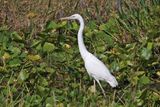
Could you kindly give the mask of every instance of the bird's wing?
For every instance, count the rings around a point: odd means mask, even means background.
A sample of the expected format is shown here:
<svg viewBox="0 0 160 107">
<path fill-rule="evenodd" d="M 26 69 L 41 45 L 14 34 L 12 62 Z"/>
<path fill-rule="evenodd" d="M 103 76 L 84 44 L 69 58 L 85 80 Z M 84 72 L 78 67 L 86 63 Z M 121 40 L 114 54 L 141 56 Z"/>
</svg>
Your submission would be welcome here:
<svg viewBox="0 0 160 107">
<path fill-rule="evenodd" d="M 85 65 L 86 69 L 89 74 L 90 75 L 95 78 L 99 80 L 104 80 L 106 81 L 113 87 L 117 86 L 118 84 L 115 78 L 110 72 L 108 69 L 104 64 L 104 63 L 94 56 L 95 55 L 89 54 L 86 59 L 85 61 Z"/>
<path fill-rule="evenodd" d="M 103 80 L 104 77 L 105 79 L 107 75 L 110 76 L 111 75 L 108 69 L 104 64 L 104 63 L 99 60 L 99 59 L 94 56 L 95 55 L 89 54 L 91 55 L 88 55 L 86 59 L 88 60 L 85 60 L 85 66 L 88 73 L 92 76 L 97 76 L 95 77 L 99 78 L 97 77 L 102 78 L 98 80 Z"/>
</svg>

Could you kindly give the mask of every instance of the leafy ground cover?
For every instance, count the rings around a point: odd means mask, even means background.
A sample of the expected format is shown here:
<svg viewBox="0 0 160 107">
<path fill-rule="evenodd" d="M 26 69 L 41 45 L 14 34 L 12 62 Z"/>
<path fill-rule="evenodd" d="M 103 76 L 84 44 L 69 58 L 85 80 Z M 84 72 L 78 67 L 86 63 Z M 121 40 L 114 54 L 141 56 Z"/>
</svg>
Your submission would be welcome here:
<svg viewBox="0 0 160 107">
<path fill-rule="evenodd" d="M 118 12 L 112 11 L 106 23 L 100 16 L 95 20 L 86 20 L 86 27 L 84 33 L 85 44 L 86 44 L 88 50 L 93 53 L 108 66 L 119 82 L 119 86 L 117 89 L 113 89 L 103 81 L 102 83 L 107 95 L 107 99 L 104 98 L 98 86 L 95 94 L 92 90 L 93 84 L 92 78 L 90 78 L 85 70 L 82 60 L 79 53 L 76 36 L 79 25 L 75 22 L 67 22 L 53 21 L 47 20 L 41 31 L 35 33 L 35 28 L 31 25 L 29 30 L 22 29 L 16 30 L 10 30 L 9 26 L 4 24 L 0 26 L 0 49 L 1 47 L 0 56 L 0 106 L 5 107 L 19 106 L 20 107 L 66 107 L 75 107 L 79 106 L 86 107 L 138 107 L 159 107 L 160 105 L 160 43 L 160 30 L 159 32 L 160 24 L 160 8 L 158 0 L 147 1 L 141 0 L 135 5 L 131 6 L 128 2 L 124 2 L 123 8 Z"/>
</svg>

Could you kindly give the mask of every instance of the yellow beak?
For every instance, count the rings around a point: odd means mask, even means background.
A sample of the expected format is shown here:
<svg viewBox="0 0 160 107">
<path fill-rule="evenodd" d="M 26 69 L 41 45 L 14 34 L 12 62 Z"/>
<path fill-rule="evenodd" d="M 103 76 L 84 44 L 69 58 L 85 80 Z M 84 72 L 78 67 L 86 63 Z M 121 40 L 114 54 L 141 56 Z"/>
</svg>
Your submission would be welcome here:
<svg viewBox="0 0 160 107">
<path fill-rule="evenodd" d="M 64 18 L 60 18 L 60 20 L 67 20 L 71 18 L 68 17 L 62 17 Z"/>
</svg>

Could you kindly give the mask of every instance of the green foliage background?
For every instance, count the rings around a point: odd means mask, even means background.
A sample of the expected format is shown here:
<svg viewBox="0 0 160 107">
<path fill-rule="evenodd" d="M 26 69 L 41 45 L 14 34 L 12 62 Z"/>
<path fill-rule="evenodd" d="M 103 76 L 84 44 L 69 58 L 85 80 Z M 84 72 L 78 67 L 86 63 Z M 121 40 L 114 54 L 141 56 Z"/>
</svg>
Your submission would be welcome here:
<svg viewBox="0 0 160 107">
<path fill-rule="evenodd" d="M 34 22 L 30 24 L 28 28 L 11 28 L 7 19 L 0 26 L 0 73 L 0 106 L 5 107 L 10 107 L 14 106 L 23 107 L 75 107 L 79 106 L 86 107 L 136 107 L 160 107 L 160 30 L 160 4 L 159 0 L 153 0 L 149 1 L 139 0 L 133 5 L 131 1 L 124 1 L 119 11 L 107 8 L 105 12 L 109 12 L 107 18 L 100 15 L 100 10 L 99 5 L 94 5 L 98 11 L 94 11 L 94 18 L 92 11 L 85 10 L 81 12 L 85 18 L 86 27 L 84 33 L 84 38 L 87 49 L 94 54 L 106 64 L 117 79 L 119 83 L 119 87 L 116 89 L 112 89 L 107 83 L 103 82 L 102 83 L 107 95 L 107 99 L 104 98 L 99 87 L 97 85 L 97 90 L 94 95 L 92 88 L 93 83 L 92 78 L 89 77 L 84 67 L 83 62 L 80 56 L 77 44 L 77 32 L 79 25 L 74 21 L 70 22 L 62 21 L 45 20 L 42 27 L 39 31 Z M 32 21 L 36 15 L 33 11 L 26 16 Z M 69 10 L 65 12 L 71 13 Z"/>
</svg>

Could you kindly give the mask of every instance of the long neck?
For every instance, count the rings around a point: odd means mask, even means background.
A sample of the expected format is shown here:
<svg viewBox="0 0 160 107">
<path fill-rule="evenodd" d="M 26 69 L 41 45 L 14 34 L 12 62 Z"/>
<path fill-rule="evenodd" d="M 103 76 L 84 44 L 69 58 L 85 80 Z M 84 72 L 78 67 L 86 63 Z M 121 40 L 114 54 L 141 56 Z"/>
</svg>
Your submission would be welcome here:
<svg viewBox="0 0 160 107">
<path fill-rule="evenodd" d="M 88 52 L 84 44 L 83 37 L 84 23 L 83 19 L 81 18 L 79 19 L 80 27 L 78 33 L 78 44 L 81 56 L 82 56 L 83 60 L 84 60 Z"/>
</svg>

